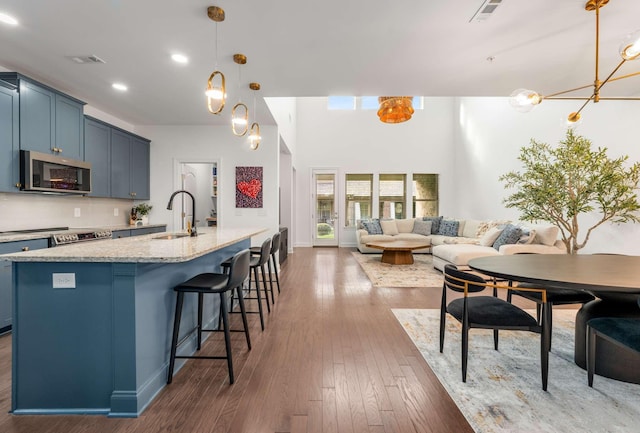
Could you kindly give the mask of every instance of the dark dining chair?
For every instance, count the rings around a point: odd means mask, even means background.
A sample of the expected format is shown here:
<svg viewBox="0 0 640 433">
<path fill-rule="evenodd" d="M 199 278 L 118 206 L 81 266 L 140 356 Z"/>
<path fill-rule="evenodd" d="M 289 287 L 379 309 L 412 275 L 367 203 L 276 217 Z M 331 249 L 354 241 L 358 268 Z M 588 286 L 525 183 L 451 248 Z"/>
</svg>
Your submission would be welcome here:
<svg viewBox="0 0 640 433">
<path fill-rule="evenodd" d="M 620 347 L 636 353 L 640 355 L 640 319 L 630 318 L 606 317 L 590 319 L 587 324 L 587 339 L 586 343 L 588 383 L 589 387 L 593 387 L 593 378 L 595 371 L 596 364 L 597 340 L 599 338 L 604 339 Z M 640 308 L 640 296 L 637 301 Z"/>
<path fill-rule="evenodd" d="M 446 317 L 447 312 L 462 324 L 462 381 L 466 383 L 469 339 L 469 330 L 473 328 L 493 329 L 494 347 L 498 351 L 498 330 L 517 330 L 528 331 L 540 334 L 540 346 L 542 385 L 542 389 L 546 391 L 548 379 L 549 325 L 549 308 L 542 308 L 542 320 L 540 325 L 536 319 L 520 308 L 498 297 L 497 293 L 498 289 L 508 290 L 509 287 L 485 281 L 481 276 L 471 273 L 459 270 L 453 265 L 445 265 L 440 314 L 440 352 L 443 352 L 444 344 Z M 463 297 L 447 302 L 447 290 L 463 293 Z M 482 292 L 489 288 L 493 289 L 493 296 L 482 295 L 468 296 L 472 294 Z M 530 288 L 526 291 L 536 291 L 541 292 L 542 299 L 546 302 L 546 293 L 544 289 Z"/>
</svg>

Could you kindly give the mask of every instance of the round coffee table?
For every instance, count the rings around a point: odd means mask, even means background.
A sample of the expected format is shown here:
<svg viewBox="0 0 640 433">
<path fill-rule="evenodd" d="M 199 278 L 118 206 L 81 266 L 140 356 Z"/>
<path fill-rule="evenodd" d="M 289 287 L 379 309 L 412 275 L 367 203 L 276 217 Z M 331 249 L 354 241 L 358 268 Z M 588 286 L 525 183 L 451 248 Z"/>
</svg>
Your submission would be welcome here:
<svg viewBox="0 0 640 433">
<path fill-rule="evenodd" d="M 371 248 L 383 250 L 381 262 L 395 265 L 410 264 L 414 263 L 412 252 L 414 250 L 426 248 L 430 248 L 430 242 L 424 241 L 396 240 L 398 241 L 376 242 L 367 243 L 366 246 Z"/>
</svg>

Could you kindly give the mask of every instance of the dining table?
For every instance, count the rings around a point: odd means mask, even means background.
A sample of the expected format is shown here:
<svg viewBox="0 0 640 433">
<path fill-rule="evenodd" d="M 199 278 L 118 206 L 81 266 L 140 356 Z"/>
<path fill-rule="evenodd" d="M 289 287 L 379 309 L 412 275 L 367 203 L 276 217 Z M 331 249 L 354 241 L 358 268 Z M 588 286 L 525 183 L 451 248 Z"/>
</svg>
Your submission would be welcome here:
<svg viewBox="0 0 640 433">
<path fill-rule="evenodd" d="M 637 301 L 640 296 L 640 256 L 609 254 L 577 254 L 557 255 L 535 254 L 518 254 L 514 255 L 483 257 L 470 260 L 468 264 L 471 269 L 489 276 L 509 281 L 532 283 L 550 291 L 557 289 L 569 289 L 582 290 L 593 295 L 597 298 L 583 305 L 576 314 L 574 360 L 579 367 L 586 368 L 586 326 L 588 321 L 597 317 L 627 317 L 640 319 L 640 311 Z M 608 341 L 598 341 L 598 351 L 596 355 L 596 374 L 618 380 L 640 384 L 640 355 L 627 351 Z"/>
</svg>

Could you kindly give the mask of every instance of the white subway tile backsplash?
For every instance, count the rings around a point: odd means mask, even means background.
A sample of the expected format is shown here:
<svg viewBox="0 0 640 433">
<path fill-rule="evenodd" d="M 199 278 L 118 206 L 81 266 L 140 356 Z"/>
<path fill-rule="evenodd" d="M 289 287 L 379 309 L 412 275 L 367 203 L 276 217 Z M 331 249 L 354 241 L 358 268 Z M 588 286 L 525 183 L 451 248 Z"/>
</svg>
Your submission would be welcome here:
<svg viewBox="0 0 640 433">
<path fill-rule="evenodd" d="M 131 208 L 134 204 L 133 200 L 99 198 L 21 193 L 17 194 L 9 193 L 0 193 L 0 231 L 20 230 L 53 227 L 67 227 L 74 228 L 121 225 L 130 223 L 128 219 Z M 75 209 L 80 209 L 80 217 L 74 217 Z M 114 216 L 114 208 L 118 208 L 118 216 Z"/>
</svg>

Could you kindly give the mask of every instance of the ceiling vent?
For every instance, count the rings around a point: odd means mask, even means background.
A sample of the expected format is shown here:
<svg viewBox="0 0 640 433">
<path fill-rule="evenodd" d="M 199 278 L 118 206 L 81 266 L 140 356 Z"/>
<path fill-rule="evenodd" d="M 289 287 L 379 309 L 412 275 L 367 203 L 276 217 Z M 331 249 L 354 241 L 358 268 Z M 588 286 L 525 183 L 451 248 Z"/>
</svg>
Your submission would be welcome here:
<svg viewBox="0 0 640 433">
<path fill-rule="evenodd" d="M 90 55 L 86 56 L 68 56 L 69 59 L 78 64 L 105 64 L 106 62 L 102 59 L 95 55 Z"/>
<path fill-rule="evenodd" d="M 495 11 L 500 4 L 501 4 L 503 0 L 485 0 L 470 20 L 469 22 L 483 22 L 487 20 Z"/>
</svg>

